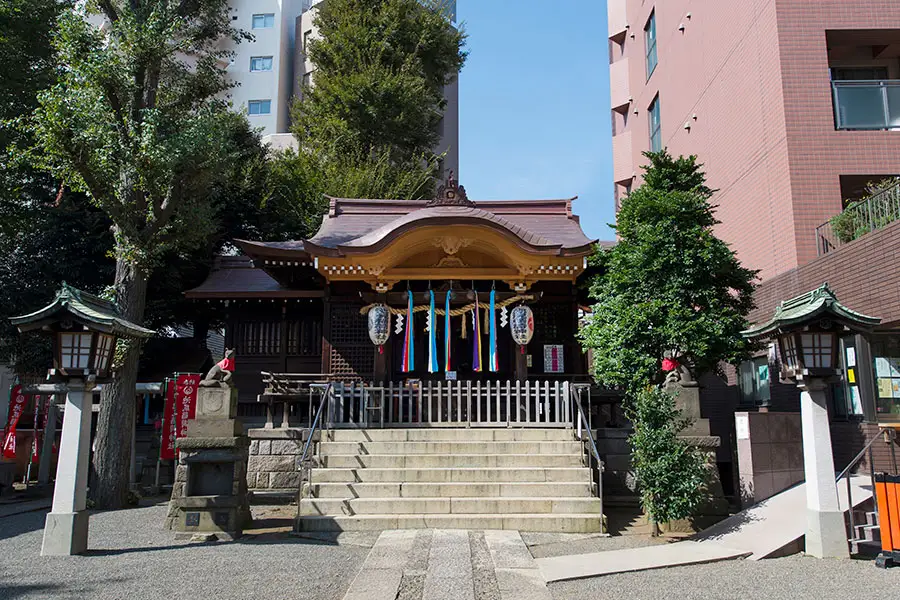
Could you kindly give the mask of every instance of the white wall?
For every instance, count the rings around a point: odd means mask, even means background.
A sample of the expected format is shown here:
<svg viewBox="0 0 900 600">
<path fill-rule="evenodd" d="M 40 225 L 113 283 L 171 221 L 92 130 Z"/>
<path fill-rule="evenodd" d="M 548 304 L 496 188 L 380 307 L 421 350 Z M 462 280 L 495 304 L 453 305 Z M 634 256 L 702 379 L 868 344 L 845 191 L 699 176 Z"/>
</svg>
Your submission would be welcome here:
<svg viewBox="0 0 900 600">
<path fill-rule="evenodd" d="M 294 22 L 300 13 L 303 0 L 233 0 L 232 7 L 233 26 L 254 35 L 253 41 L 245 41 L 231 48 L 236 52 L 232 63 L 227 69 L 229 77 L 238 85 L 229 92 L 229 96 L 236 110 L 248 113 L 249 100 L 271 100 L 271 110 L 267 115 L 248 115 L 251 125 L 256 128 L 261 128 L 264 135 L 288 132 L 289 125 L 289 111 L 292 93 L 293 66 L 292 62 L 294 41 Z M 250 72 L 251 57 L 271 56 L 273 60 L 272 70 L 267 72 Z M 254 14 L 274 14 L 274 22 L 272 28 L 252 29 Z"/>
</svg>

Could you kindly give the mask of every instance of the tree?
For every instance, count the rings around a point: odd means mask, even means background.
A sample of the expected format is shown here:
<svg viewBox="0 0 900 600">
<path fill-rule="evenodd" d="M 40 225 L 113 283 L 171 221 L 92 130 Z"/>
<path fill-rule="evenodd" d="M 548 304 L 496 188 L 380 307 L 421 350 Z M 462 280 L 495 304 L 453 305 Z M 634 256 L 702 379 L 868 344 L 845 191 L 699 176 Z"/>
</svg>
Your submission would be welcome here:
<svg viewBox="0 0 900 600">
<path fill-rule="evenodd" d="M 650 516 L 653 536 L 659 534 L 659 524 L 686 518 L 692 515 L 706 497 L 707 458 L 678 439 L 679 432 L 690 425 L 676 406 L 675 396 L 659 387 L 651 386 L 637 393 L 630 408 L 630 417 L 634 425 L 634 432 L 629 439 L 632 449 L 632 462 L 639 489 L 641 504 L 646 513 Z"/>
<path fill-rule="evenodd" d="M 303 87 L 303 99 L 293 107 L 293 130 L 299 141 L 303 160 L 313 160 L 325 174 L 326 192 L 332 195 L 363 197 L 388 197 L 385 191 L 402 189 L 408 198 L 429 197 L 439 164 L 433 150 L 440 137 L 439 128 L 445 106 L 443 88 L 455 80 L 465 60 L 465 34 L 454 27 L 437 4 L 415 0 L 330 0 L 320 5 L 316 21 L 320 37 L 309 42 L 308 55 L 316 67 L 313 84 Z M 363 184 L 367 178 L 381 180 L 381 185 Z"/>
<path fill-rule="evenodd" d="M 603 384 L 625 388 L 625 413 L 633 423 L 632 460 L 644 509 L 655 523 L 687 517 L 705 499 L 706 458 L 677 438 L 686 425 L 671 393 L 660 388 L 664 378 L 663 359 L 668 357 L 697 375 L 718 370 L 721 362 L 736 362 L 749 355 L 750 346 L 740 333 L 749 326 L 746 317 L 753 305 L 755 271 L 743 268 L 730 248 L 714 235 L 715 207 L 709 203 L 714 191 L 706 187 L 705 176 L 694 156 L 674 158 L 665 151 L 645 154 L 651 163 L 646 167 L 644 184 L 623 200 L 617 219 L 618 243 L 609 251 L 601 251 L 593 260 L 603 273 L 591 281 L 592 313 L 580 335 L 583 345 L 593 351 L 593 375 Z"/>
<path fill-rule="evenodd" d="M 715 236 L 713 229 L 717 222 L 710 200 L 714 192 L 706 187 L 704 175 L 694 156 L 673 158 L 665 151 L 645 154 L 651 164 L 645 168 L 645 183 L 623 200 L 615 227 L 620 241 L 610 250 L 600 252 L 594 259 L 604 273 L 590 283 L 591 297 L 596 300 L 588 323 L 581 332 L 582 345 L 593 350 L 593 373 L 604 384 L 624 387 L 630 396 L 663 380 L 662 361 L 667 355 L 693 371 L 695 376 L 718 369 L 721 362 L 739 362 L 751 348 L 740 332 L 748 327 L 746 316 L 752 308 L 755 271 L 743 267 L 727 244 Z"/>
<path fill-rule="evenodd" d="M 218 95 L 229 87 L 224 68 L 230 55 L 219 42 L 228 38 L 237 43 L 244 36 L 232 29 L 227 0 L 195 0 L 190 2 L 166 0 L 98 0 L 62 13 L 53 42 L 60 66 L 58 83 L 40 95 L 31 130 L 40 146 L 32 158 L 75 190 L 83 191 L 111 218 L 115 240 L 116 270 L 114 284 L 116 301 L 126 319 L 144 323 L 149 274 L 172 249 L 186 250 L 204 243 L 215 227 L 206 191 L 221 170 L 240 157 L 229 142 L 235 119 Z M 97 507 L 122 507 L 127 499 L 128 461 L 134 414 L 134 390 L 139 352 L 136 343 L 125 348 L 113 382 L 103 388 L 94 459 L 97 478 L 91 490 Z M 90 24 L 84 11 L 104 18 L 103 28 Z"/>
</svg>

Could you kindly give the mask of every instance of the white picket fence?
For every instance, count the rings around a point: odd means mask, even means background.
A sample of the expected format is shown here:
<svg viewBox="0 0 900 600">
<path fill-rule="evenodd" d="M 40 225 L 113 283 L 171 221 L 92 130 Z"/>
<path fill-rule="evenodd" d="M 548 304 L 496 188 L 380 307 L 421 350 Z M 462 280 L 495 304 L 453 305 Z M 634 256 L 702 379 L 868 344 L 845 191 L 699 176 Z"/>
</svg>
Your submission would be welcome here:
<svg viewBox="0 0 900 600">
<path fill-rule="evenodd" d="M 569 381 L 508 381 L 423 381 L 400 383 L 391 382 L 383 385 L 354 382 L 334 382 L 333 394 L 329 401 L 328 418 L 330 427 L 479 427 L 571 427 L 573 422 L 573 408 Z"/>
</svg>

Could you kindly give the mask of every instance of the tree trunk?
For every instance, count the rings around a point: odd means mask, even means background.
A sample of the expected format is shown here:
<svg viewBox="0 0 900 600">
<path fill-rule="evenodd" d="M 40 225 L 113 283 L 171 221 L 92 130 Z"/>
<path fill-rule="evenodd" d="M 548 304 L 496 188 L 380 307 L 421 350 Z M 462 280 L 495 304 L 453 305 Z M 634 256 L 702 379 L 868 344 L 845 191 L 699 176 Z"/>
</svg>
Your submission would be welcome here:
<svg viewBox="0 0 900 600">
<path fill-rule="evenodd" d="M 93 461 L 93 479 L 90 489 L 90 494 L 96 508 L 113 509 L 122 508 L 127 504 L 132 443 L 134 432 L 136 395 L 135 390 L 141 346 L 137 341 L 128 341 L 125 354 L 111 381 L 103 386 L 100 408 L 97 423 Z M 119 257 L 117 261 L 115 283 L 117 304 L 123 317 L 137 324 L 142 324 L 146 302 L 147 276 L 145 271 Z"/>
</svg>

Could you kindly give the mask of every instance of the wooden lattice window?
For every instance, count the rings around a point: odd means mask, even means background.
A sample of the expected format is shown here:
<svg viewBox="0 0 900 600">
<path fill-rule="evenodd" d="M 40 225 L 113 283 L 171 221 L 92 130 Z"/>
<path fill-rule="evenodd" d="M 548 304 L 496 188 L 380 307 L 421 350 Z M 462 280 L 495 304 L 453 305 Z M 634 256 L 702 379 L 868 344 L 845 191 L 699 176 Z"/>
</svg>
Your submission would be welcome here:
<svg viewBox="0 0 900 600">
<path fill-rule="evenodd" d="M 240 322 L 236 325 L 234 339 L 238 356 L 278 355 L 281 349 L 281 321 L 251 321 L 249 322 Z"/>
<path fill-rule="evenodd" d="M 331 346 L 330 363 L 330 373 L 334 376 L 341 376 L 346 379 L 351 378 L 370 377 L 374 368 L 374 355 L 375 349 L 368 335 L 366 317 L 359 312 L 360 305 L 352 304 L 334 304 L 331 308 L 330 339 Z"/>
<path fill-rule="evenodd" d="M 312 319 L 307 319 L 296 321 L 287 321 L 287 354 L 291 356 L 317 356 L 321 355 L 321 340 L 322 334 L 321 321 Z"/>
</svg>

